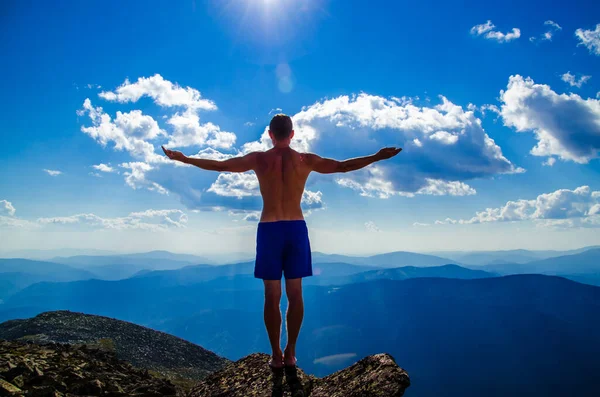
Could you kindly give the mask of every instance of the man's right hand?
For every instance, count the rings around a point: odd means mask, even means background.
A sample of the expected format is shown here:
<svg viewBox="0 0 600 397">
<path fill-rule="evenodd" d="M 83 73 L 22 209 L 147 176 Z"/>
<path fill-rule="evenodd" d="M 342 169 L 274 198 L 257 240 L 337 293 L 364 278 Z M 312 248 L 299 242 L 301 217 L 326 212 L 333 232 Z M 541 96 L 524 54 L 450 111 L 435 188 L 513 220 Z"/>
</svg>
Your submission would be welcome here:
<svg viewBox="0 0 600 397">
<path fill-rule="evenodd" d="M 395 156 L 401 151 L 402 151 L 402 148 L 390 147 L 380 149 L 376 155 L 377 160 L 383 160 L 388 159 Z"/>
<path fill-rule="evenodd" d="M 183 162 L 186 158 L 186 156 L 181 152 L 167 149 L 163 146 L 161 144 L 161 147 L 166 155 L 172 160 L 180 161 Z"/>
</svg>

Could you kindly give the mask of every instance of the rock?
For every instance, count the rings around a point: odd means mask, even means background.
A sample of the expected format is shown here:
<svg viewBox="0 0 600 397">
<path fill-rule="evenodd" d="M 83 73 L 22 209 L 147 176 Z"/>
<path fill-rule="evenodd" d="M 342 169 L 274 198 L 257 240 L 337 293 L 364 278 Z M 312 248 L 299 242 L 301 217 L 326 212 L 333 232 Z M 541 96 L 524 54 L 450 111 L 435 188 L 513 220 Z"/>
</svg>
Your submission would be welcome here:
<svg viewBox="0 0 600 397">
<path fill-rule="evenodd" d="M 1 379 L 0 380 L 0 396 L 7 396 L 20 395 L 22 391 L 21 389 L 17 387 L 13 384 L 8 382 L 8 381 Z"/>
<path fill-rule="evenodd" d="M 18 387 L 21 388 L 25 387 L 24 386 L 24 379 L 23 375 L 20 375 L 12 379 L 12 383 Z"/>
<path fill-rule="evenodd" d="M 306 374 L 298 368 L 298 375 L 303 385 L 305 397 L 398 397 L 403 395 L 405 390 L 410 386 L 410 381 L 407 373 L 397 365 L 392 357 L 386 354 L 378 354 L 365 358 L 345 369 L 321 379 Z M 209 376 L 192 389 L 190 397 L 220 396 L 234 397 L 270 396 L 273 378 L 268 364 L 270 357 L 265 354 L 252 354 Z M 289 396 L 289 388 L 284 378 L 284 394 Z"/>
<path fill-rule="evenodd" d="M 128 322 L 106 317 L 67 311 L 53 311 L 40 314 L 30 319 L 6 321 L 0 325 L 0 339 L 14 340 L 19 339 L 39 343 L 78 344 L 76 349 L 60 351 L 64 359 L 74 354 L 83 359 L 91 354 L 100 359 L 114 353 L 119 358 L 129 362 L 138 368 L 144 368 L 177 379 L 201 380 L 208 374 L 224 367 L 230 361 L 192 343 L 168 334 Z M 98 361 L 94 364 L 102 366 L 102 361 Z M 49 346 L 50 350 L 55 348 Z"/>
<path fill-rule="evenodd" d="M 62 344 L 38 344 L 20 341 L 9 342 L 0 340 L 0 396 L 66 397 L 83 396 L 123 397 L 136 395 L 140 397 L 183 396 L 185 392 L 184 388 L 179 389 L 168 380 L 156 376 L 150 371 L 139 369 L 124 361 L 120 360 L 112 353 L 89 347 L 78 347 Z M 7 362 L 13 362 L 9 369 Z M 11 378 L 6 375 L 16 375 Z"/>
</svg>

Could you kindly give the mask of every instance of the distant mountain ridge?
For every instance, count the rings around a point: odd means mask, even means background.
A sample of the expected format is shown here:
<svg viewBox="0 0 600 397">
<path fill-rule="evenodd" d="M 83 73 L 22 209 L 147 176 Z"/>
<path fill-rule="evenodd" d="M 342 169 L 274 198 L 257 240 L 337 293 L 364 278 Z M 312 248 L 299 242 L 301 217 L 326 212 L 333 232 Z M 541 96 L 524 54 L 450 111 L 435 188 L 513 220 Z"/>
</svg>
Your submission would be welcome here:
<svg viewBox="0 0 600 397">
<path fill-rule="evenodd" d="M 432 252 L 431 254 L 449 258 L 465 265 L 481 265 L 509 263 L 523 264 L 529 262 L 561 256 L 578 254 L 593 249 L 600 248 L 600 246 L 589 246 L 581 248 L 561 251 L 557 250 L 527 250 L 523 249 L 491 251 L 448 251 Z"/>
<path fill-rule="evenodd" d="M 350 256 L 334 254 L 326 254 L 318 252 L 313 252 L 313 263 L 341 262 L 358 265 L 363 265 L 383 267 L 391 267 L 414 266 L 418 267 L 433 266 L 439 266 L 449 264 L 453 264 L 456 262 L 449 259 L 432 255 L 401 251 L 387 253 L 369 256 Z"/>
<path fill-rule="evenodd" d="M 483 269 L 503 274 L 549 274 L 553 275 L 572 274 L 577 274 L 600 273 L 600 248 L 593 248 L 579 253 L 549 258 L 530 262 L 522 264 L 506 263 L 489 265 L 481 267 L 473 267 L 471 268 Z"/>
</svg>

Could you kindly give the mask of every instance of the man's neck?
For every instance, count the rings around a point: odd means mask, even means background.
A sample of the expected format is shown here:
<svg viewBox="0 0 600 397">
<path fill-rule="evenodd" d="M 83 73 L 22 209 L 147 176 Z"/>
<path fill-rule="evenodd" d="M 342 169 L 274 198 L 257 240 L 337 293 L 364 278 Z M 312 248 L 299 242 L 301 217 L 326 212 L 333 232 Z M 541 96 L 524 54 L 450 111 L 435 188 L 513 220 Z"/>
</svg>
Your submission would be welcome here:
<svg viewBox="0 0 600 397">
<path fill-rule="evenodd" d="M 278 149 L 287 148 L 289 147 L 289 142 L 275 142 L 274 144 L 274 148 Z"/>
</svg>

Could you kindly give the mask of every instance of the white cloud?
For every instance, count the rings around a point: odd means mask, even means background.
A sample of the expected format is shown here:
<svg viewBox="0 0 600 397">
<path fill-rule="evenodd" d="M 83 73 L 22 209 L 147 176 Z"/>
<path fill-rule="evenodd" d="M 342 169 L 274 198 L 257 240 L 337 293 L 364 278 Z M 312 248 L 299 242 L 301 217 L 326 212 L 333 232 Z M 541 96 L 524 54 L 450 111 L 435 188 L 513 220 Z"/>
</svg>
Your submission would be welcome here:
<svg viewBox="0 0 600 397">
<path fill-rule="evenodd" d="M 91 166 L 95 169 L 102 172 L 109 173 L 113 173 L 118 172 L 115 168 L 111 166 L 106 164 L 100 163 L 101 164 Z"/>
<path fill-rule="evenodd" d="M 212 192 L 220 196 L 233 197 L 240 199 L 243 197 L 252 196 L 260 196 L 258 179 L 253 172 L 247 172 L 245 173 L 220 173 L 217 178 L 217 180 L 208 188 L 208 192 Z"/>
<path fill-rule="evenodd" d="M 201 150 L 196 154 L 187 156 L 193 158 L 198 158 L 216 160 L 220 161 L 235 157 L 234 154 L 223 153 L 219 151 L 212 148 L 206 148 Z"/>
<path fill-rule="evenodd" d="M 243 219 L 246 221 L 254 222 L 258 222 L 260 219 L 260 212 L 258 211 L 253 211 L 246 214 Z"/>
<path fill-rule="evenodd" d="M 293 116 L 296 134 L 291 146 L 302 151 L 314 151 L 325 156 L 338 158 L 365 155 L 389 145 L 404 146 L 404 151 L 396 158 L 338 178 L 336 183 L 358 190 L 362 194 L 385 198 L 394 195 L 412 196 L 416 194 L 447 195 L 465 195 L 476 193 L 466 182 L 475 179 L 522 171 L 503 156 L 502 151 L 486 133 L 472 111 L 463 109 L 443 97 L 437 106 L 416 107 L 410 97 L 391 99 L 365 94 L 323 100 L 305 108 Z M 245 143 L 239 150 L 235 148 L 236 136 L 211 123 L 201 123 L 196 110 L 204 108 L 195 102 L 202 100 L 196 90 L 177 86 L 157 76 L 141 78 L 135 83 L 126 82 L 113 92 L 105 92 L 100 97 L 119 102 L 134 102 L 145 95 L 154 98 L 159 107 L 182 106 L 166 118 L 167 129 L 161 128 L 155 120 L 139 111 L 119 112 L 114 120 L 99 107 L 94 107 L 87 98 L 78 114 L 88 116 L 93 125 L 81 129 L 103 146 L 113 142 L 114 149 L 126 151 L 133 158 L 119 166 L 128 170 L 124 173 L 126 184 L 135 189 L 144 188 L 162 193 L 175 192 L 187 208 L 200 210 L 221 207 L 255 211 L 260 205 L 258 183 L 254 174 L 220 174 L 210 181 L 212 174 L 187 170 L 195 167 L 170 161 L 161 152 L 154 140 L 168 141 L 167 146 L 201 146 L 196 154 L 191 156 L 221 160 L 251 151 L 269 149 L 271 145 L 267 126 L 259 140 Z M 322 209 L 322 203 L 308 203 L 304 196 L 303 209 L 313 204 Z M 217 148 L 229 149 L 227 154 Z M 328 145 L 334 139 L 337 145 Z"/>
<path fill-rule="evenodd" d="M 167 134 L 159 128 L 157 122 L 150 116 L 142 115 L 141 111 L 134 111 L 127 113 L 117 112 L 117 117 L 114 123 L 108 114 L 104 113 L 102 107 L 93 107 L 88 97 L 84 102 L 82 110 L 78 111 L 78 115 L 82 116 L 87 114 L 92 122 L 92 127 L 81 126 L 81 131 L 87 134 L 104 147 L 110 142 L 114 143 L 114 149 L 120 151 L 124 150 L 130 153 L 134 158 L 143 160 L 149 162 L 166 162 L 163 156 L 160 156 L 154 152 L 154 146 L 146 140 L 155 138 L 160 135 Z"/>
<path fill-rule="evenodd" d="M 583 45 L 588 49 L 590 53 L 600 56 L 600 24 L 596 24 L 595 30 L 585 30 L 580 28 L 576 30 L 575 35 L 580 42 L 578 45 Z"/>
<path fill-rule="evenodd" d="M 377 225 L 372 221 L 368 221 L 364 223 L 365 227 L 365 230 L 366 228 L 367 232 L 379 232 L 381 231 Z"/>
<path fill-rule="evenodd" d="M 166 146 L 173 147 L 202 146 L 207 145 L 219 148 L 231 148 L 236 140 L 236 134 L 220 130 L 220 127 L 212 123 L 207 123 L 201 124 L 197 113 L 193 110 L 186 110 L 185 112 L 174 114 L 167 122 L 175 129 Z"/>
<path fill-rule="evenodd" d="M 141 212 L 133 212 L 124 217 L 108 218 L 103 218 L 93 214 L 79 214 L 61 217 L 38 218 L 37 223 L 41 225 L 73 225 L 71 226 L 82 225 L 98 229 L 113 229 L 117 230 L 138 229 L 153 231 L 157 231 L 166 230 L 170 228 L 185 228 L 188 220 L 187 215 L 180 210 L 170 209 L 172 210 L 148 210 Z"/>
<path fill-rule="evenodd" d="M 456 220 L 449 218 L 443 221 L 436 220 L 436 224 L 472 224 L 513 221 L 534 221 L 544 226 L 596 227 L 600 226 L 600 191 L 593 191 L 587 186 L 582 186 L 573 190 L 565 189 L 557 190 L 551 193 L 542 194 L 531 200 L 519 200 L 507 202 L 504 206 L 497 208 L 488 208 L 481 212 L 477 212 L 475 216 L 469 219 Z"/>
<path fill-rule="evenodd" d="M 245 122 L 244 125 L 244 126 L 251 127 L 255 125 L 255 123 L 253 122 L 247 121 L 249 122 Z"/>
<path fill-rule="evenodd" d="M 545 166 L 553 166 L 556 162 L 556 158 L 552 157 L 548 157 L 548 158 L 545 162 L 541 163 Z"/>
<path fill-rule="evenodd" d="M 403 146 L 404 150 L 394 159 L 374 164 L 360 171 L 346 174 L 335 179 L 339 185 L 357 190 L 363 195 L 384 198 L 396 195 L 429 194 L 431 184 L 454 184 L 472 179 L 522 171 L 504 157 L 501 150 L 482 128 L 480 120 L 470 111 L 466 111 L 443 97 L 439 105 L 432 107 L 417 107 L 409 100 L 401 103 L 378 96 L 361 94 L 356 96 L 342 96 L 313 104 L 293 116 L 296 134 L 291 144 L 294 148 L 301 151 L 314 151 L 324 156 L 339 158 L 360 156 L 375 152 L 384 146 L 393 145 Z M 272 145 L 266 129 L 259 140 L 242 145 L 242 152 L 267 149 Z M 451 187 L 448 192 L 457 191 Z M 333 140 L 336 144 L 330 145 Z"/>
<path fill-rule="evenodd" d="M 62 174 L 62 171 L 57 170 L 43 169 L 43 170 L 51 176 L 57 176 Z"/>
<path fill-rule="evenodd" d="M 155 191 L 161 194 L 168 194 L 168 191 L 164 187 L 157 183 L 146 179 L 146 172 L 155 169 L 150 164 L 142 162 L 130 162 L 121 164 L 118 166 L 131 170 L 123 172 L 126 177 L 125 180 L 128 185 L 134 189 L 145 187 L 147 189 L 151 191 Z"/>
<path fill-rule="evenodd" d="M 6 216 L 6 215 L 10 216 L 14 216 L 16 210 L 12 204 L 12 203 L 6 200 L 0 200 L 0 215 Z"/>
<path fill-rule="evenodd" d="M 534 156 L 556 156 L 564 160 L 569 160 L 579 163 L 587 163 L 592 159 L 597 158 L 600 147 L 600 101 L 592 98 L 584 99 L 575 94 L 557 94 L 547 85 L 537 84 L 530 78 L 524 79 L 521 75 L 510 76 L 507 89 L 500 92 L 500 98 L 503 103 L 501 113 L 506 126 L 514 127 L 518 132 L 533 131 L 538 142 L 531 152 Z"/>
<path fill-rule="evenodd" d="M 548 20 L 544 22 L 544 25 L 547 25 L 552 27 L 557 30 L 562 30 L 562 27 L 557 23 L 551 20 Z"/>
<path fill-rule="evenodd" d="M 561 26 L 555 22 L 551 20 L 544 21 L 544 25 L 548 27 L 548 30 L 542 34 L 541 34 L 539 38 L 537 37 L 531 37 L 528 39 L 532 42 L 541 41 L 551 41 L 555 33 L 563 29 L 562 28 Z"/>
<path fill-rule="evenodd" d="M 561 76 L 561 80 L 567 83 L 572 87 L 574 86 L 578 88 L 579 88 L 588 81 L 591 77 L 592 76 L 586 75 L 580 75 L 579 79 L 576 79 L 576 76 L 572 74 L 568 71 Z"/>
<path fill-rule="evenodd" d="M 202 98 L 201 93 L 197 90 L 190 87 L 183 88 L 177 84 L 164 79 L 161 75 L 157 74 L 151 77 L 140 77 L 135 83 L 131 83 L 127 80 L 113 92 L 109 91 L 100 92 L 99 96 L 104 99 L 110 101 L 115 101 L 123 103 L 130 102 L 136 102 L 143 96 L 147 96 L 153 99 L 156 104 L 162 107 L 180 106 L 192 109 L 215 110 L 216 106 L 212 101 Z"/>
<path fill-rule="evenodd" d="M 466 184 L 462 182 L 454 181 L 448 182 L 440 180 L 428 179 L 427 180 L 428 185 L 418 190 L 417 194 L 433 195 L 438 196 L 444 195 L 459 196 L 472 195 L 476 194 L 476 190 Z"/>
<path fill-rule="evenodd" d="M 418 227 L 426 227 L 431 225 L 427 223 L 415 222 L 414 221 L 413 226 Z"/>
<path fill-rule="evenodd" d="M 52 225 L 85 225 L 93 228 L 114 229 L 143 229 L 156 231 L 171 228 L 181 228 L 185 227 L 188 220 L 187 216 L 183 211 L 174 209 L 160 210 L 155 210 L 151 209 L 139 212 L 133 212 L 124 217 L 108 218 L 103 218 L 94 214 L 79 214 L 61 217 L 42 217 L 32 222 L 21 218 L 15 217 L 16 210 L 12 204 L 6 200 L 0 200 L 0 227 L 37 228 Z"/>
<path fill-rule="evenodd" d="M 495 31 L 496 26 L 489 19 L 486 23 L 478 25 L 473 26 L 470 31 L 472 35 L 485 37 L 487 39 L 495 40 L 499 42 L 508 42 L 519 38 L 521 34 L 520 29 L 514 27 L 511 32 L 503 33 L 499 31 Z"/>
</svg>

